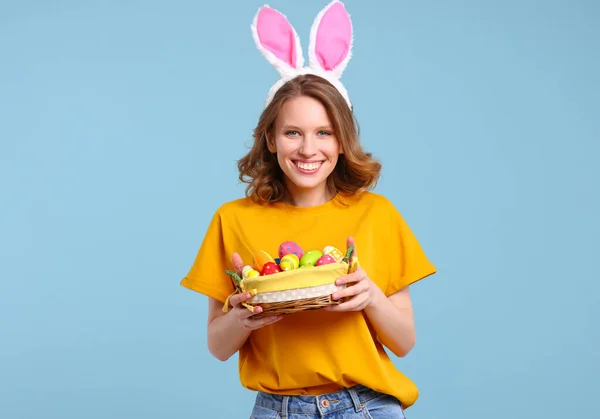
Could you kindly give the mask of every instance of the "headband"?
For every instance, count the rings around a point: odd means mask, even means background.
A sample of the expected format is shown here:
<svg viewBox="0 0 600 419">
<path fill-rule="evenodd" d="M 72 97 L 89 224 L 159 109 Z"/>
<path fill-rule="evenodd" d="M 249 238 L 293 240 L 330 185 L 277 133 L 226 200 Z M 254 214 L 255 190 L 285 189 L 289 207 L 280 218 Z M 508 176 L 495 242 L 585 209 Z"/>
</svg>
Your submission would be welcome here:
<svg viewBox="0 0 600 419">
<path fill-rule="evenodd" d="M 258 49 L 270 64 L 278 71 L 280 78 L 271 88 L 268 95 L 265 107 L 271 102 L 277 90 L 290 80 L 300 75 L 311 74 L 319 76 L 330 82 L 342 95 L 351 109 L 352 107 L 347 91 L 341 82 L 340 78 L 351 57 L 353 34 L 352 24 L 349 16 L 343 4 L 336 0 L 328 4 L 316 17 L 311 28 L 308 52 L 309 65 L 305 66 L 300 40 L 295 30 L 284 15 L 267 5 L 260 8 L 254 19 L 251 28 L 254 40 Z"/>
</svg>

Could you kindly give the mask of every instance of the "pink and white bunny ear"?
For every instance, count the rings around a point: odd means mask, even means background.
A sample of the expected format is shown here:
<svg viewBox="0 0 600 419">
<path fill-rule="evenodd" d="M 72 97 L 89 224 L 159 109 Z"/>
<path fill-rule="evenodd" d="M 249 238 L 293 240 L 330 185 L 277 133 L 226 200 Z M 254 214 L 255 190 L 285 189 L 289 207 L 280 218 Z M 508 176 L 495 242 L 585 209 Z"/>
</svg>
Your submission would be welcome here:
<svg viewBox="0 0 600 419">
<path fill-rule="evenodd" d="M 299 38 L 294 28 L 288 21 L 286 17 L 278 11 L 266 5 L 258 10 L 251 27 L 254 40 L 259 50 L 271 65 L 282 75 L 290 75 L 304 66 L 304 60 Z"/>
<path fill-rule="evenodd" d="M 312 26 L 310 34 L 309 55 L 309 65 L 313 68 L 317 68 L 328 72 L 332 72 L 336 78 L 340 78 L 348 63 L 351 57 L 352 44 L 353 40 L 353 30 L 350 18 L 344 5 L 339 1 L 335 0 L 326 6 L 317 16 Z"/>
</svg>

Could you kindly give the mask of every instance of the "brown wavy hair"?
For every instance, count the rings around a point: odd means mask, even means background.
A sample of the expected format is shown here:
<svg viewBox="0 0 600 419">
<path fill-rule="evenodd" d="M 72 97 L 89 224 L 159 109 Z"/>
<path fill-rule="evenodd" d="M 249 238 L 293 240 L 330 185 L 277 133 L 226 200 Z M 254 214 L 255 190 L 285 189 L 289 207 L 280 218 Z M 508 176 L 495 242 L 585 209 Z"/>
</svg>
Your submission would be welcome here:
<svg viewBox="0 0 600 419">
<path fill-rule="evenodd" d="M 300 96 L 307 96 L 320 101 L 325 108 L 343 152 L 339 157 L 336 166 L 328 179 L 328 186 L 332 192 L 347 195 L 357 194 L 375 187 L 381 171 L 381 164 L 362 148 L 359 139 L 359 128 L 353 112 L 337 89 L 325 79 L 318 76 L 308 74 L 299 76 L 289 81 L 278 90 L 270 104 L 263 111 L 253 132 L 254 143 L 249 152 L 238 161 L 239 180 L 247 184 L 246 195 L 258 201 L 274 202 L 282 199 L 285 191 L 284 175 L 278 163 L 276 156 L 269 151 L 267 145 L 267 138 L 274 136 L 276 119 L 281 108 L 287 100 Z"/>
</svg>

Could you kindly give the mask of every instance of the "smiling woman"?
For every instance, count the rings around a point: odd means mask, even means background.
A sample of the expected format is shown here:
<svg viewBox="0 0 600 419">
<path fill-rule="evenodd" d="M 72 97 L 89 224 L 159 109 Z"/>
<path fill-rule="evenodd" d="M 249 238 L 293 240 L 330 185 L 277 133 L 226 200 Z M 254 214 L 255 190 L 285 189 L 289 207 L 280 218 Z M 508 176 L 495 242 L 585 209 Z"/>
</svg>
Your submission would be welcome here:
<svg viewBox="0 0 600 419">
<path fill-rule="evenodd" d="M 403 218 L 389 200 L 370 191 L 376 184 L 382 167 L 361 145 L 350 99 L 339 78 L 350 57 L 351 25 L 344 6 L 335 0 L 318 15 L 311 35 L 310 66 L 305 68 L 295 33 L 282 15 L 267 6 L 260 9 L 252 28 L 258 47 L 283 76 L 270 90 L 268 100 L 255 129 L 252 149 L 238 161 L 239 179 L 248 184 L 245 197 L 223 204 L 215 213 L 194 262 L 181 285 L 209 296 L 208 329 L 208 351 L 223 362 L 239 351 L 239 378 L 246 388 L 259 392 L 251 417 L 258 419 L 277 417 L 312 419 L 330 414 L 346 418 L 404 418 L 403 408 L 414 404 L 419 393 L 415 385 L 395 367 L 383 346 L 399 357 L 405 356 L 415 344 L 415 332 L 409 286 L 436 272 Z M 324 294 L 292 298 L 311 310 L 273 311 L 265 300 L 270 292 L 291 291 L 273 286 L 271 290 L 244 287 L 247 279 L 258 278 L 255 283 L 268 283 L 280 269 L 300 269 L 290 290 L 301 289 L 299 277 L 338 261 L 327 250 L 346 248 L 351 267 L 329 279 Z M 276 248 L 283 263 L 278 264 L 268 253 Z M 321 297 L 328 301 L 325 306 L 312 301 Z M 237 281 L 234 285 L 225 272 Z"/>
<path fill-rule="evenodd" d="M 339 144 L 332 127 L 325 107 L 317 100 L 307 96 L 300 96 L 289 100 L 282 105 L 275 124 L 272 137 L 266 141 L 270 152 L 276 153 L 279 165 L 282 169 L 285 175 L 286 190 L 297 189 L 297 194 L 301 190 L 324 186 L 327 179 L 337 164 L 338 157 L 341 152 Z"/>
<path fill-rule="evenodd" d="M 353 194 L 370 189 L 375 186 L 381 169 L 380 163 L 372 158 L 371 154 L 364 151 L 359 141 L 357 127 L 353 114 L 338 91 L 326 80 L 316 75 L 302 75 L 283 85 L 263 113 L 254 132 L 254 144 L 249 153 L 238 162 L 241 181 L 248 183 L 247 194 L 259 200 L 275 202 L 284 199 L 291 200 L 294 205 L 318 205 L 330 199 L 338 192 Z M 307 199 L 319 195 L 321 202 Z M 308 192 L 315 187 L 319 193 Z"/>
</svg>

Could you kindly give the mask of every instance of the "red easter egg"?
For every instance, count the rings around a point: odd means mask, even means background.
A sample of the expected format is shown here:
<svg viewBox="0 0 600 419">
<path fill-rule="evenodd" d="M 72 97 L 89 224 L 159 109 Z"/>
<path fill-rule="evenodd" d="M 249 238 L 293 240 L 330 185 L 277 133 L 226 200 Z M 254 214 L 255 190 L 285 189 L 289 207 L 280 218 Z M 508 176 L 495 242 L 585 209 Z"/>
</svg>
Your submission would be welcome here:
<svg viewBox="0 0 600 419">
<path fill-rule="evenodd" d="M 276 273 L 281 272 L 281 270 L 277 264 L 273 262 L 268 262 L 264 264 L 262 272 L 262 275 L 268 275 Z"/>
<path fill-rule="evenodd" d="M 334 263 L 336 262 L 335 258 L 334 258 L 330 255 L 322 255 L 317 261 L 315 265 L 316 266 L 320 266 L 329 264 Z"/>
</svg>

